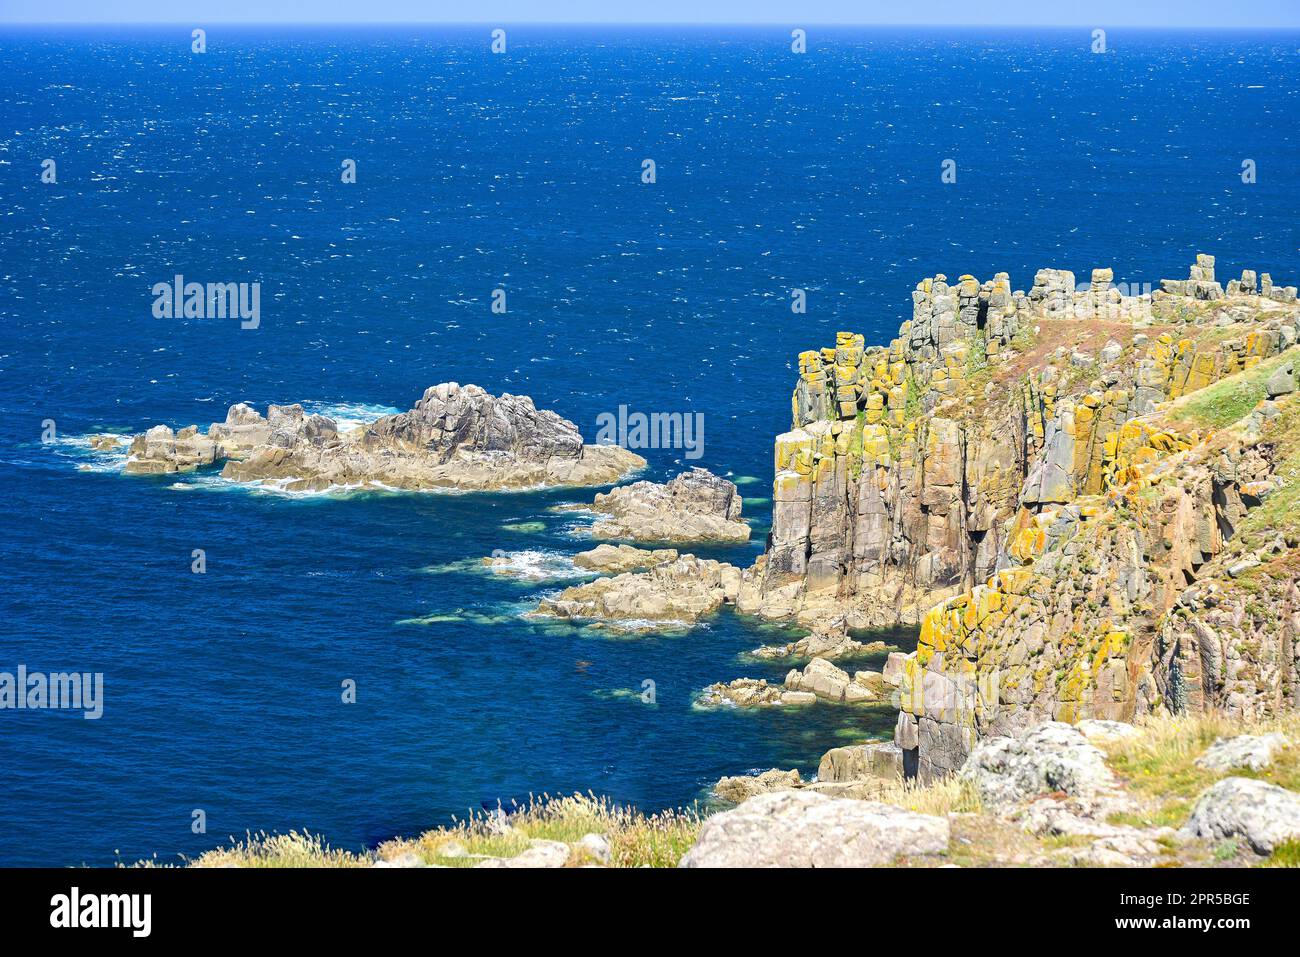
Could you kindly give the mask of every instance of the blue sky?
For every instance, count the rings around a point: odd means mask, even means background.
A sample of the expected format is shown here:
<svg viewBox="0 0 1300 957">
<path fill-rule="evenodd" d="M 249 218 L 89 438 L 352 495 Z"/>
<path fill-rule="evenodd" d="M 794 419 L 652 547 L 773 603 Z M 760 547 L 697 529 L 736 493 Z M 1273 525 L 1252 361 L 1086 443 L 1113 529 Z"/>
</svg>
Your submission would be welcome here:
<svg viewBox="0 0 1300 957">
<path fill-rule="evenodd" d="M 556 22 L 765 23 L 792 25 L 815 23 L 900 24 L 1070 25 L 1095 27 L 1161 26 L 1245 28 L 1300 27 L 1300 0 L 1051 0 L 923 0 L 911 3 L 839 0 L 642 0 L 633 3 L 608 0 L 336 0 L 101 0 L 0 0 L 0 22 L 170 22 L 198 24 L 224 22 L 459 22 L 492 23 Z"/>
</svg>

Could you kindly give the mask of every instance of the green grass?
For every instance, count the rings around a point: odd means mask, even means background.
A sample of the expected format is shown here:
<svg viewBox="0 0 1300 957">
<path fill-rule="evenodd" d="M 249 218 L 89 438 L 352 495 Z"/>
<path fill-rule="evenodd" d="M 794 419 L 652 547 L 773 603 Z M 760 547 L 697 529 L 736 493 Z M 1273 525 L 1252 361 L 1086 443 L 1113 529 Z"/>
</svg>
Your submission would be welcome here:
<svg viewBox="0 0 1300 957">
<path fill-rule="evenodd" d="M 1109 763 L 1130 791 L 1142 801 L 1141 811 L 1113 814 L 1110 823 L 1144 827 L 1164 826 L 1177 827 L 1185 823 L 1197 796 L 1215 782 L 1227 776 L 1251 777 L 1300 792 L 1300 748 L 1293 746 L 1278 752 L 1271 766 L 1257 772 L 1238 768 L 1227 772 L 1207 771 L 1196 766 L 1195 761 L 1217 738 L 1280 731 L 1292 740 L 1300 736 L 1300 715 L 1292 714 L 1273 720 L 1243 723 L 1219 715 L 1150 718 L 1142 723 L 1143 735 L 1103 746 Z"/>
<path fill-rule="evenodd" d="M 1273 852 L 1260 866 L 1267 867 L 1276 867 L 1293 868 L 1300 867 L 1300 840 L 1293 840 L 1284 841 L 1276 847 Z"/>
<path fill-rule="evenodd" d="M 1267 398 L 1266 385 L 1268 379 L 1277 368 L 1300 355 L 1300 349 L 1292 348 L 1245 371 L 1230 376 L 1186 396 L 1171 413 L 1171 418 L 1189 427 L 1218 429 L 1230 425 L 1246 417 L 1260 401 Z"/>
<path fill-rule="evenodd" d="M 670 811 L 649 815 L 588 794 L 552 799 L 542 796 L 511 817 L 505 828 L 483 813 L 410 839 L 395 839 L 382 844 L 373 852 L 356 853 L 330 848 L 317 836 L 292 832 L 282 835 L 257 834 L 206 853 L 190 864 L 200 867 L 367 867 L 379 860 L 392 860 L 412 855 L 427 864 L 449 867 L 471 867 L 487 858 L 511 858 L 525 851 L 534 840 L 557 841 L 573 845 L 590 833 L 602 835 L 610 843 L 612 867 L 674 867 L 696 840 L 702 819 L 695 810 Z M 593 862 L 589 855 L 575 846 L 570 848 L 569 867 Z"/>
</svg>

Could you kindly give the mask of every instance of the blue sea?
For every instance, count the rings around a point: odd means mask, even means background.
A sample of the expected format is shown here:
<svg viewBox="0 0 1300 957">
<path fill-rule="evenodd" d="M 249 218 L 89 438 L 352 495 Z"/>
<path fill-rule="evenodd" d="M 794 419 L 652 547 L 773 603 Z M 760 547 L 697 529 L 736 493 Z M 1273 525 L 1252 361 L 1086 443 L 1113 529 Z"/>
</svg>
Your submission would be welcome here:
<svg viewBox="0 0 1300 957">
<path fill-rule="evenodd" d="M 621 637 L 519 618 L 542 595 L 576 581 L 566 559 L 587 546 L 581 514 L 551 512 L 553 504 L 589 501 L 594 489 L 495 494 L 276 494 L 230 485 L 216 476 L 122 477 L 119 456 L 91 451 L 88 435 L 220 421 L 231 403 L 297 403 L 356 422 L 410 406 L 429 385 L 451 380 L 532 396 L 594 437 L 601 412 L 704 413 L 704 456 L 651 449 L 646 477 L 662 480 L 695 463 L 739 482 L 756 535 L 750 546 L 699 551 L 745 565 L 760 552 L 770 514 L 771 437 L 787 428 L 798 354 L 849 328 L 884 343 L 911 313 L 910 290 L 923 275 L 1008 272 L 1026 290 L 1037 267 L 1114 267 L 1117 282 L 1184 276 L 1197 251 L 1217 254 L 1223 279 L 1248 266 L 1300 281 L 1300 34 L 1110 31 L 1106 55 L 1092 54 L 1090 31 L 808 29 L 808 53 L 792 54 L 788 28 L 509 28 L 506 55 L 491 54 L 487 27 L 209 28 L 204 55 L 191 54 L 189 28 L 10 29 L 0 36 L 0 492 L 0 670 L 103 672 L 103 717 L 63 711 L 0 711 L 0 865 L 73 865 L 189 858 L 248 832 L 306 829 L 351 849 L 433 827 L 497 799 L 590 790 L 647 810 L 690 805 L 720 776 L 776 766 L 812 771 L 826 748 L 890 734 L 889 709 L 816 707 L 786 712 L 697 711 L 692 697 L 710 681 L 781 676 L 785 666 L 743 661 L 745 650 L 799 634 L 723 612 L 690 632 Z M 195 281 L 261 282 L 260 328 L 226 319 L 154 319 L 150 287 L 179 273 Z M 475 565 L 499 549 L 544 577 L 515 581 Z M 807 314 L 791 313 L 791 289 L 807 290 Z M 340 182 L 342 160 L 356 160 L 357 183 Z M 57 161 L 57 183 L 40 182 L 44 159 Z M 495 288 L 507 290 L 507 313 L 490 310 Z M 192 550 L 205 550 L 206 574 L 191 573 Z M 956 161 L 956 183 L 941 182 L 943 160 Z M 640 181 L 645 158 L 656 161 L 656 182 Z"/>
</svg>

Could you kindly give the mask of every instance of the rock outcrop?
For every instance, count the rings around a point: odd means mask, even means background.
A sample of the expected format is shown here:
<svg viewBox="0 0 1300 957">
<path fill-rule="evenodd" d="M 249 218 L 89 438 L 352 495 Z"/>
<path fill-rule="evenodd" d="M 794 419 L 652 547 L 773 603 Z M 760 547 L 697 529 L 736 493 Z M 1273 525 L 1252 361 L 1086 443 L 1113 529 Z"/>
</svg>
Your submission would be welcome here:
<svg viewBox="0 0 1300 957">
<path fill-rule="evenodd" d="M 750 652 L 751 657 L 761 660 L 809 659 L 816 658 L 835 660 L 884 653 L 889 647 L 884 641 L 860 642 L 850 637 L 842 621 L 815 623 L 811 634 L 795 641 L 779 645 L 764 645 Z"/>
<path fill-rule="evenodd" d="M 750 708 L 757 707 L 775 707 L 812 704 L 817 700 L 817 696 L 811 692 L 787 689 L 783 686 L 771 684 L 764 679 L 739 678 L 729 682 L 720 682 L 707 686 L 701 693 L 696 702 L 696 706 L 704 708 L 727 706 Z"/>
<path fill-rule="evenodd" d="M 868 671 L 857 671 L 852 675 L 823 658 L 813 658 L 803 670 L 793 669 L 786 676 L 784 684 L 789 691 L 810 693 L 827 701 L 839 703 L 865 703 L 879 701 L 885 693 L 885 685 L 881 673 Z"/>
<path fill-rule="evenodd" d="M 606 493 L 597 494 L 589 510 L 606 515 L 592 526 L 592 537 L 653 542 L 743 542 L 750 538 L 750 527 L 741 519 L 742 499 L 735 484 L 704 469 L 695 468 L 663 484 L 644 481 L 617 487 Z"/>
<path fill-rule="evenodd" d="M 555 597 L 543 599 L 532 615 L 573 620 L 620 621 L 668 621 L 692 623 L 728 604 L 734 604 L 740 585 L 740 571 L 735 566 L 686 554 L 673 561 L 659 564 L 644 572 L 622 574 L 567 588 Z"/>
<path fill-rule="evenodd" d="M 739 804 L 759 794 L 796 789 L 805 784 L 797 770 L 788 770 L 772 769 L 756 775 L 731 776 L 720 779 L 713 789 L 714 796 L 722 801 Z"/>
<path fill-rule="evenodd" d="M 605 574 L 617 574 L 652 567 L 664 562 L 677 560 L 679 553 L 674 549 L 647 550 L 624 544 L 616 545 L 602 544 L 592 549 L 578 553 L 573 560 L 574 565 L 580 568 Z"/>
<path fill-rule="evenodd" d="M 800 354 L 790 431 L 776 437 L 772 528 L 766 552 L 744 575 L 737 607 L 772 619 L 845 619 L 855 627 L 919 624 L 918 651 L 901 664 L 898 741 L 910 772 L 927 779 L 958 771 L 979 737 L 1014 734 L 1042 720 L 1120 720 L 1155 710 L 1217 710 L 1255 718 L 1295 707 L 1300 646 L 1299 523 L 1264 534 L 1287 510 L 1300 463 L 1294 373 L 1300 313 L 1293 287 L 1278 287 L 1249 271 L 1223 288 L 1215 278 L 1213 257 L 1199 256 L 1188 280 L 1167 281 L 1153 295 L 1125 296 L 1108 270 L 1095 270 L 1086 289 L 1068 271 L 1040 270 L 1029 293 L 1014 292 L 1005 273 L 991 280 L 928 278 L 914 290 L 912 317 L 888 346 L 868 346 L 861 335 L 840 332 L 834 347 Z"/>
<path fill-rule="evenodd" d="M 288 491 L 315 491 L 371 485 L 400 489 L 508 489 L 550 486 L 584 486 L 609 484 L 644 466 L 644 459 L 618 446 L 585 445 L 575 425 L 550 411 L 536 409 L 531 398 L 506 394 L 494 397 L 477 386 L 446 383 L 429 388 L 411 410 L 382 418 L 343 434 L 329 417 L 307 414 L 300 405 L 271 406 L 265 418 L 243 403 L 231 407 L 225 422 L 212 425 L 205 436 L 194 425 L 174 433 L 167 426 L 157 426 L 133 440 L 126 472 L 138 474 L 184 472 L 225 460 L 222 476 L 233 481 L 274 485 Z"/>
</svg>

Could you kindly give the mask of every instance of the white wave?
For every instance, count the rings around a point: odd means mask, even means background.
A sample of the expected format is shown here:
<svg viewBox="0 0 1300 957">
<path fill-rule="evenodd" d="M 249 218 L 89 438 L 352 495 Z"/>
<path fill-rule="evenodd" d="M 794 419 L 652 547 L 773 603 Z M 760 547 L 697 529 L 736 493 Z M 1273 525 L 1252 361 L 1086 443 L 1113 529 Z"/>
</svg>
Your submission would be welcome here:
<svg viewBox="0 0 1300 957">
<path fill-rule="evenodd" d="M 340 432 L 345 432 L 373 422 L 385 416 L 399 413 L 403 410 L 390 406 L 368 403 L 311 401 L 301 403 L 307 413 L 325 416 L 334 420 Z"/>
<path fill-rule="evenodd" d="M 75 461 L 78 468 L 84 471 L 111 473 L 119 473 L 124 469 L 129 456 L 129 447 L 133 436 L 128 433 L 95 432 L 82 435 L 60 436 L 56 438 L 49 444 L 57 456 Z M 112 435 L 119 439 L 120 443 L 116 448 L 106 449 L 95 448 L 91 443 L 92 436 Z"/>
</svg>

